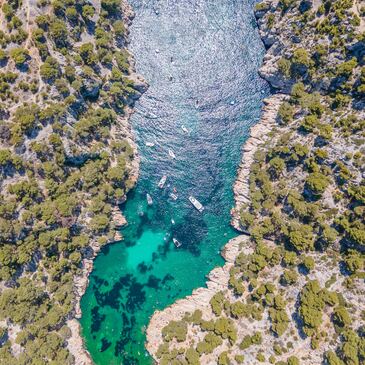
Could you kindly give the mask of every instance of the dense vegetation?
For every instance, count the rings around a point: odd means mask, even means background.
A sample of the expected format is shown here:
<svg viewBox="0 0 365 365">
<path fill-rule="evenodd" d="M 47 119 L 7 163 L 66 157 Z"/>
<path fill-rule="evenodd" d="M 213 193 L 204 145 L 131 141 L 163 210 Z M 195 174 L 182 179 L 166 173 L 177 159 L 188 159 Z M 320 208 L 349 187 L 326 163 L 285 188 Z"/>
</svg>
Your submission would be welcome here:
<svg viewBox="0 0 365 365">
<path fill-rule="evenodd" d="M 111 213 L 135 182 L 130 174 L 134 154 L 123 126 L 123 116 L 138 94 L 129 73 L 129 55 L 125 48 L 126 40 L 125 16 L 119 0 L 101 0 L 101 9 L 97 9 L 87 0 L 38 0 L 36 8 L 29 9 L 30 3 L 12 0 L 2 3 L 0 41 L 0 279 L 0 362 L 4 364 L 71 364 L 75 361 L 66 346 L 70 331 L 66 325 L 66 320 L 73 317 L 75 304 L 74 277 L 80 273 L 83 258 L 90 255 L 90 250 L 113 240 L 115 232 Z"/>
<path fill-rule="evenodd" d="M 242 240 L 243 246 L 230 270 L 230 276 L 226 290 L 217 292 L 210 300 L 210 308 L 200 309 L 168 324 L 162 331 L 162 342 L 155 356 L 161 364 L 234 364 L 247 363 L 296 364 L 359 365 L 365 363 L 364 299 L 365 257 L 365 128 L 364 120 L 365 30 L 364 10 L 359 1 L 349 0 L 317 1 L 279 0 L 278 4 L 268 1 L 256 5 L 256 15 L 266 45 L 269 49 L 271 70 L 269 75 L 263 73 L 285 96 L 278 110 L 277 123 L 267 143 L 256 151 L 249 178 L 250 203 L 239 207 L 241 229 L 250 235 Z"/>
</svg>

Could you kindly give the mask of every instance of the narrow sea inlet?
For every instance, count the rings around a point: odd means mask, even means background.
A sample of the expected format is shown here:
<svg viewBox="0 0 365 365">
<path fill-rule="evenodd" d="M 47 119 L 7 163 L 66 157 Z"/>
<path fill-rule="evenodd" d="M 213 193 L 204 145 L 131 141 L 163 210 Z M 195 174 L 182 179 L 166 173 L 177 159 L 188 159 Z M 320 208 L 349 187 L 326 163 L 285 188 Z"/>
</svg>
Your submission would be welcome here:
<svg viewBox="0 0 365 365">
<path fill-rule="evenodd" d="M 241 147 L 248 135 L 249 127 L 259 120 L 262 98 L 269 93 L 268 86 L 257 74 L 264 52 L 253 16 L 254 1 L 244 0 L 211 1 L 207 0 L 131 0 L 136 15 L 130 30 L 131 50 L 135 57 L 137 70 L 151 85 L 136 106 L 136 111 L 131 120 L 141 157 L 141 175 L 137 187 L 128 197 L 127 203 L 121 207 L 129 225 L 121 231 L 125 240 L 106 247 L 96 259 L 89 286 L 81 304 L 83 313 L 81 323 L 87 348 L 97 365 L 132 364 L 150 364 L 151 360 L 144 348 L 145 331 L 149 318 L 156 309 L 162 309 L 205 283 L 205 276 L 214 266 L 223 264 L 219 249 L 236 234 L 230 227 L 230 210 L 234 204 L 232 188 L 241 155 Z M 191 194 L 206 207 L 202 213 L 195 209 L 188 199 Z M 160 189 L 157 184 L 163 175 L 168 176 L 164 188 Z M 153 205 L 147 205 L 146 193 L 151 195 Z M 173 237 L 181 243 L 181 247 L 175 248 Z M 177 196 L 176 201 L 171 198 L 171 192 Z"/>
</svg>

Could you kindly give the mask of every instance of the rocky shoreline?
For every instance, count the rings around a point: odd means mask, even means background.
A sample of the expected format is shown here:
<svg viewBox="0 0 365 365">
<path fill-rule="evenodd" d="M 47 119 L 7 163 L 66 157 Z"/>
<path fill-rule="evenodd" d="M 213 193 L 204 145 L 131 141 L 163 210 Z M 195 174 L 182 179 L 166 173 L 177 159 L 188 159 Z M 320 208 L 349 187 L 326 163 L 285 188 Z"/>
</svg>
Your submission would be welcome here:
<svg viewBox="0 0 365 365">
<path fill-rule="evenodd" d="M 81 327 L 78 320 L 82 315 L 80 304 L 82 296 L 85 294 L 89 281 L 89 276 L 93 269 L 94 260 L 102 248 L 97 241 L 92 241 L 89 246 L 90 254 L 82 260 L 82 273 L 74 279 L 74 291 L 75 297 L 74 312 L 74 316 L 67 321 L 67 325 L 71 331 L 71 335 L 67 341 L 67 348 L 74 357 L 76 365 L 92 365 L 93 363 L 91 356 L 85 346 L 83 338 L 81 334 Z M 132 148 L 134 157 L 129 167 L 130 169 L 129 174 L 131 182 L 135 185 L 139 178 L 140 158 L 132 129 L 129 121 L 134 111 L 133 106 L 134 99 L 132 103 L 125 108 L 123 116 L 118 116 L 118 122 L 113 133 L 117 140 L 119 138 L 127 141 Z M 119 205 L 128 198 L 125 196 L 122 201 L 118 202 L 113 208 L 112 220 L 116 228 L 114 239 L 109 244 L 122 240 L 122 237 L 118 230 L 127 223 L 125 218 L 119 209 Z M 141 93 L 145 92 L 148 86 L 146 81 L 139 75 L 135 72 L 135 68 L 133 56 L 131 54 L 130 61 L 130 73 L 129 77 L 134 81 L 136 89 Z M 123 12 L 125 17 L 123 20 L 127 31 L 134 17 L 134 13 L 132 8 L 127 1 L 122 1 Z"/>
<path fill-rule="evenodd" d="M 95 240 L 89 244 L 90 255 L 84 258 L 82 264 L 82 273 L 74 279 L 75 308 L 74 313 L 74 318 L 68 320 L 67 325 L 71 331 L 71 336 L 68 340 L 68 348 L 72 355 L 74 356 L 76 365 L 84 365 L 93 364 L 91 357 L 85 346 L 81 333 L 81 328 L 78 319 L 80 319 L 82 315 L 80 304 L 82 296 L 85 294 L 89 281 L 89 276 L 93 269 L 94 260 L 97 256 L 101 249 L 100 245 Z M 140 160 L 137 148 L 130 125 L 128 122 L 133 112 L 133 108 L 128 108 L 128 110 L 123 118 L 120 118 L 118 127 L 121 129 L 116 132 L 121 134 L 125 140 L 126 138 L 133 149 L 134 155 L 135 156 L 132 164 L 130 174 L 133 185 L 137 182 L 139 174 L 139 168 Z M 125 218 L 116 206 L 118 210 L 118 214 L 113 214 L 113 219 L 114 223 L 118 228 L 127 223 Z M 122 238 L 118 230 L 115 232 L 114 240 L 108 244 L 119 241 Z"/>
<path fill-rule="evenodd" d="M 260 145 L 261 145 L 267 141 L 270 133 L 273 129 L 276 123 L 276 117 L 281 103 L 288 97 L 283 94 L 275 94 L 263 100 L 262 115 L 258 123 L 251 127 L 250 132 L 250 136 L 244 144 L 242 148 L 242 159 L 239 166 L 236 179 L 233 187 L 235 203 L 235 207 L 231 211 L 231 225 L 239 231 L 243 232 L 240 222 L 240 211 L 242 207 L 249 202 L 249 175 L 250 167 L 253 162 L 254 155 Z"/>
<path fill-rule="evenodd" d="M 222 255 L 226 261 L 225 266 L 215 268 L 207 275 L 208 279 L 206 283 L 206 288 L 199 288 L 193 291 L 193 293 L 185 298 L 177 301 L 173 304 L 162 311 L 156 311 L 151 318 L 146 334 L 147 339 L 146 348 L 153 357 L 156 353 L 160 344 L 163 343 L 162 330 L 170 321 L 182 319 L 186 312 L 192 312 L 198 309 L 202 311 L 204 319 L 206 313 L 210 308 L 210 301 L 213 295 L 226 287 L 230 276 L 229 273 L 234 264 L 235 258 L 241 250 L 241 246 L 247 242 L 248 236 L 241 235 L 230 240 L 224 247 L 222 251 Z"/>
</svg>

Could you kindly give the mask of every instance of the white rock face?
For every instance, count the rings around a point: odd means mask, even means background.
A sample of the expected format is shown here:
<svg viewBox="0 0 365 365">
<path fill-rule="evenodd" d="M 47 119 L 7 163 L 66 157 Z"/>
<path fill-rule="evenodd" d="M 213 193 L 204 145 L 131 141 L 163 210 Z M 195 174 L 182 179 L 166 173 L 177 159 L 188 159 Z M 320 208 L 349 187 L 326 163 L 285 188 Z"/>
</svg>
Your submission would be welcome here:
<svg viewBox="0 0 365 365">
<path fill-rule="evenodd" d="M 260 122 L 252 127 L 250 131 L 250 136 L 243 146 L 243 154 L 241 163 L 240 163 L 236 181 L 235 182 L 233 188 L 235 199 L 235 207 L 231 212 L 232 218 L 231 223 L 233 227 L 242 232 L 239 221 L 240 219 L 240 211 L 243 205 L 247 204 L 249 201 L 249 183 L 248 179 L 251 165 L 254 161 L 254 155 L 258 148 L 258 146 L 266 142 L 269 137 L 269 133 L 275 125 L 278 112 L 278 110 L 283 100 L 284 100 L 288 97 L 283 94 L 276 94 L 264 100 L 264 105 Z"/>
</svg>

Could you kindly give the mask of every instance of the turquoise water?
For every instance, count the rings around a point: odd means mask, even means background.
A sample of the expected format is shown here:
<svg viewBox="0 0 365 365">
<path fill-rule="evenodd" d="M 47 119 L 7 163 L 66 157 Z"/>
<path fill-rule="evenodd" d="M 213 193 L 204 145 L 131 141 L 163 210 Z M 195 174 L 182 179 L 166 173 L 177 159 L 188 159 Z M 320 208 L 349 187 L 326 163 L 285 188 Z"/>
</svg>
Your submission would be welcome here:
<svg viewBox="0 0 365 365">
<path fill-rule="evenodd" d="M 266 84 L 256 74 L 264 53 L 253 17 L 253 1 L 241 0 L 220 1 L 196 0 L 144 1 L 132 0 L 136 15 L 131 30 L 131 50 L 135 56 L 137 71 L 144 76 L 151 86 L 137 103 L 136 111 L 131 120 L 141 155 L 141 175 L 137 187 L 129 194 L 127 203 L 121 207 L 129 223 L 122 231 L 124 238 L 122 242 L 107 246 L 96 259 L 89 286 L 81 304 L 83 313 L 81 323 L 86 345 L 97 365 L 130 364 L 150 364 L 151 360 L 144 350 L 145 329 L 154 310 L 164 308 L 176 300 L 191 293 L 193 289 L 205 284 L 205 275 L 214 267 L 223 263 L 219 253 L 222 246 L 236 234 L 229 225 L 233 198 L 232 187 L 241 155 L 241 147 L 248 134 L 249 127 L 259 119 L 262 99 L 269 92 Z M 188 201 L 189 195 L 194 195 L 206 208 L 201 214 Z M 164 189 L 159 189 L 156 184 L 164 173 L 168 176 Z M 168 196 L 176 188 L 178 198 L 175 202 Z M 153 200 L 152 206 L 147 206 L 146 193 L 150 194 Z M 173 245 L 173 236 L 183 244 L 178 249 Z M 168 153 L 169 148 L 175 153 L 176 159 L 171 158 Z M 145 146 L 150 141 L 154 146 Z"/>
</svg>

